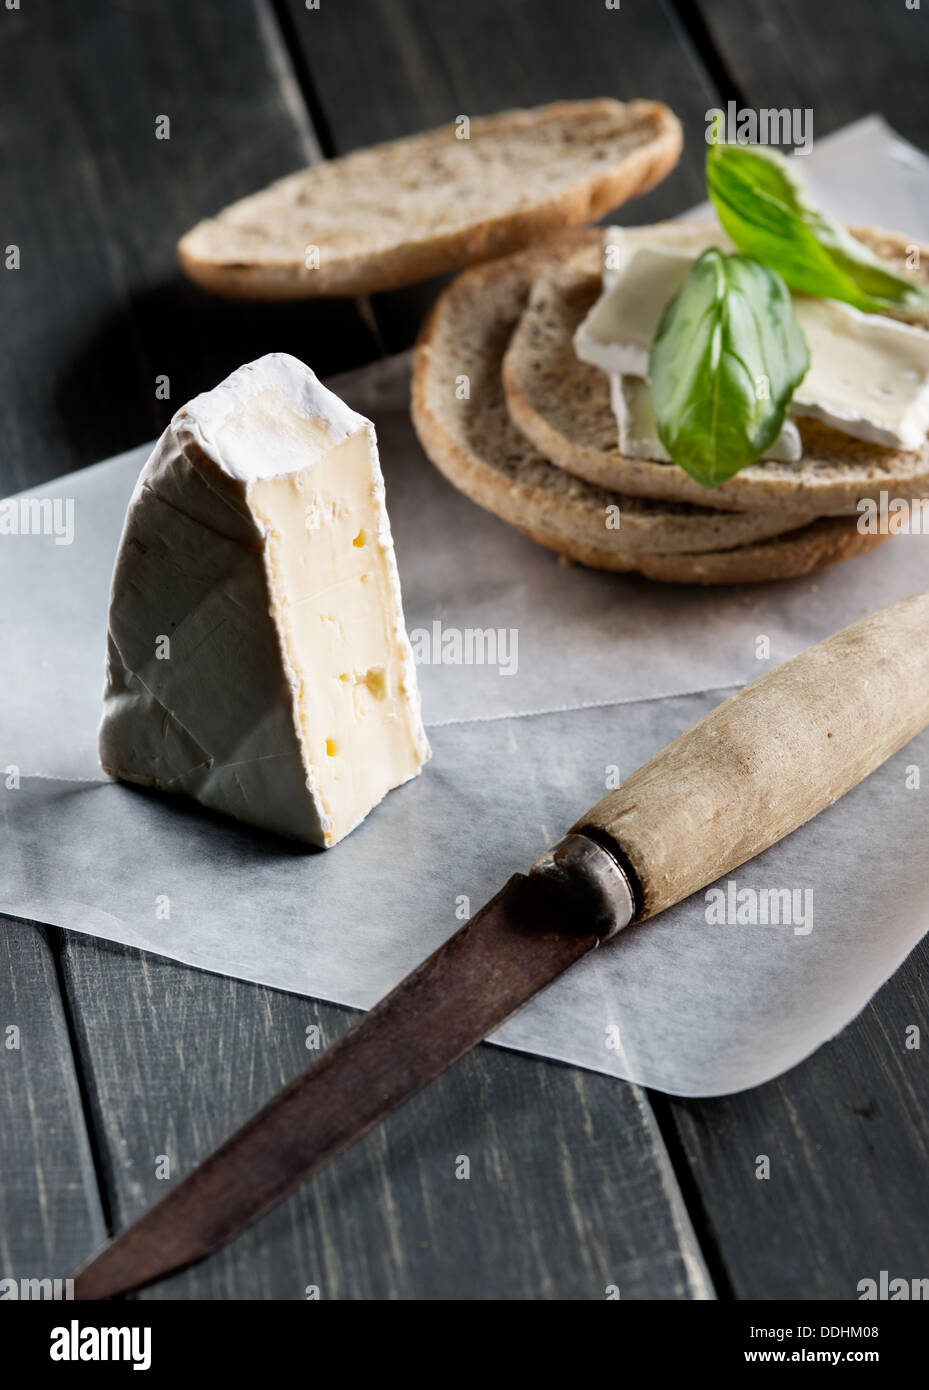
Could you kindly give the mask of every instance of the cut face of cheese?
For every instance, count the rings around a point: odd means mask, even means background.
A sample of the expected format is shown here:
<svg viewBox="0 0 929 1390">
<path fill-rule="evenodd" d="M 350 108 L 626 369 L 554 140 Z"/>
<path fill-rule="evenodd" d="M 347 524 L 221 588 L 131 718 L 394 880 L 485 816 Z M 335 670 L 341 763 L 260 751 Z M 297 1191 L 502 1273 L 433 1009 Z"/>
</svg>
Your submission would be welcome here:
<svg viewBox="0 0 929 1390">
<path fill-rule="evenodd" d="M 707 220 L 683 220 L 675 222 L 666 222 L 651 226 L 625 228 L 614 226 L 605 228 L 603 232 L 604 267 L 603 275 L 604 287 L 609 289 L 623 273 L 626 260 L 632 252 L 641 248 L 660 248 L 695 259 L 707 249 L 714 247 L 726 253 L 734 252 L 736 247 L 718 222 Z"/>
<path fill-rule="evenodd" d="M 348 409 L 297 359 L 276 353 L 250 364 L 178 412 L 145 466 L 131 501 L 114 574 L 109 615 L 107 675 L 100 743 L 101 764 L 114 777 L 188 794 L 207 806 L 266 829 L 321 846 L 336 844 L 392 789 L 417 774 L 430 753 L 421 720 L 412 653 L 404 625 L 397 570 L 372 424 Z"/>
<path fill-rule="evenodd" d="M 672 461 L 659 438 L 650 393 L 647 382 L 634 376 L 610 373 L 610 391 L 611 407 L 618 424 L 619 436 L 619 451 L 624 457 L 666 462 Z"/>
<path fill-rule="evenodd" d="M 624 457 L 671 463 L 671 457 L 659 439 L 650 390 L 647 382 L 638 376 L 610 374 L 610 393 L 612 410 L 617 421 L 619 437 L 619 451 Z M 792 421 L 786 419 L 781 431 L 764 455 L 767 460 L 798 461 L 802 453 L 802 445 L 798 429 Z"/>
<path fill-rule="evenodd" d="M 914 451 L 923 444 L 929 424 L 929 332 L 881 315 L 864 314 L 848 305 L 793 294 L 794 311 L 810 347 L 811 368 L 793 396 L 790 415 L 814 417 L 846 434 L 885 446 Z M 721 229 L 680 223 L 649 229 L 606 229 L 604 245 L 604 291 L 577 330 L 574 341 L 577 356 L 624 380 L 611 391 L 622 443 L 624 433 L 633 448 L 652 449 L 650 432 L 629 422 L 630 413 L 648 414 L 640 389 L 626 386 L 626 378 L 646 379 L 650 349 L 667 303 L 681 288 L 696 258 L 711 245 L 727 252 L 735 249 Z M 789 419 L 765 458 L 795 460 L 801 457 L 800 436 Z M 659 443 L 655 452 L 629 454 L 633 457 L 668 458 Z"/>
</svg>

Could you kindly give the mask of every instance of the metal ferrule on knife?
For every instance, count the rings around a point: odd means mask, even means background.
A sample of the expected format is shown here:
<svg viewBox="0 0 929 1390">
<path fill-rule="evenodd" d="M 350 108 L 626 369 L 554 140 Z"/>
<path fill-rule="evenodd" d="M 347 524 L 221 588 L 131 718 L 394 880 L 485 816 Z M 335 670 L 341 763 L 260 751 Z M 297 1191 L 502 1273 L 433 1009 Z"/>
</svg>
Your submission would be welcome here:
<svg viewBox="0 0 929 1390">
<path fill-rule="evenodd" d="M 567 896 L 576 911 L 579 930 L 588 931 L 593 927 L 601 943 L 609 940 L 634 919 L 637 909 L 635 893 L 629 875 L 619 862 L 617 854 L 584 831 L 574 831 L 565 836 L 536 860 L 529 872 L 543 881 L 554 894 Z"/>
</svg>

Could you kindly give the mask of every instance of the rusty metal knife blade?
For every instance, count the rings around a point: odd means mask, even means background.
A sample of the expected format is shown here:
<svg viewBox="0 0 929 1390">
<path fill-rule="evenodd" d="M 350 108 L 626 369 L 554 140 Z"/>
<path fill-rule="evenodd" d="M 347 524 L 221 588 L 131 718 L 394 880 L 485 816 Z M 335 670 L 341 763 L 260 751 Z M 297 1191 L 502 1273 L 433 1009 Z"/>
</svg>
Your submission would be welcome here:
<svg viewBox="0 0 929 1390">
<path fill-rule="evenodd" d="M 516 874 L 494 898 L 248 1122 L 141 1217 L 107 1244 L 75 1277 L 76 1299 L 105 1299 L 138 1288 L 201 1259 L 221 1247 L 406 1100 L 412 1097 L 599 942 L 596 933 L 570 930 L 571 905 L 534 878 Z"/>
<path fill-rule="evenodd" d="M 835 802 L 929 723 L 929 595 L 926 591 L 881 610 L 803 652 L 724 701 L 604 797 L 527 875 L 516 875 L 496 897 L 277 1097 L 134 1224 L 117 1236 L 76 1275 L 75 1295 L 83 1299 L 110 1297 L 139 1287 L 211 1254 L 404 1101 L 409 1099 L 585 954 L 631 921 L 647 919 L 734 870 Z"/>
</svg>

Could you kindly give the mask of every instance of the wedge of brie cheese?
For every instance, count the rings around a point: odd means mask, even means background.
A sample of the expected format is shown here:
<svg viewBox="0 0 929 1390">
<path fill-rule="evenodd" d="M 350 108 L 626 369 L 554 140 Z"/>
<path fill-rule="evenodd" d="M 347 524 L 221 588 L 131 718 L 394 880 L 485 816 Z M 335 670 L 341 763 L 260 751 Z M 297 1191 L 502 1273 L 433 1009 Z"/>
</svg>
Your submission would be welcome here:
<svg viewBox="0 0 929 1390">
<path fill-rule="evenodd" d="M 792 398 L 790 415 L 813 417 L 846 434 L 888 447 L 910 450 L 921 448 L 929 428 L 929 332 L 888 317 L 863 313 L 845 304 L 794 294 L 794 311 L 810 346 L 811 367 Z M 711 245 L 727 252 L 735 249 L 720 227 L 682 223 L 648 229 L 607 228 L 604 239 L 604 291 L 577 330 L 574 341 L 577 356 L 621 380 L 611 384 L 611 397 L 619 425 L 621 450 L 631 456 L 667 460 L 667 454 L 649 428 L 650 404 L 628 379 L 646 380 L 650 350 L 666 304 L 680 290 L 696 258 Z M 795 460 L 801 457 L 800 433 L 789 419 L 765 458 Z"/>
<path fill-rule="evenodd" d="M 104 710 L 99 743 L 102 766 L 113 777 L 190 795 L 205 805 L 268 830 L 321 846 L 331 846 L 355 827 L 389 790 L 417 775 L 428 756 L 412 653 L 404 625 L 399 582 L 373 426 L 327 390 L 301 361 L 274 353 L 248 365 L 177 412 L 145 466 L 130 503 L 112 582 Z"/>
</svg>

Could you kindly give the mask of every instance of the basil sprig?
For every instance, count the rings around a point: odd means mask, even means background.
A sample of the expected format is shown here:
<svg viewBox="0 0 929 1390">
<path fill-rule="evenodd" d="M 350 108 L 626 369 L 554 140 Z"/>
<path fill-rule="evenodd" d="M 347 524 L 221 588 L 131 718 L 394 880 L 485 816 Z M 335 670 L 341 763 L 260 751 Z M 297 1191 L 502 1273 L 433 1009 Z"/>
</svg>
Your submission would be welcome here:
<svg viewBox="0 0 929 1390">
<path fill-rule="evenodd" d="M 718 142 L 709 146 L 706 164 L 707 187 L 722 225 L 740 251 L 774 269 L 793 290 L 819 297 L 844 301 L 866 312 L 885 313 L 891 309 L 929 309 L 929 294 L 917 283 L 888 269 L 887 264 L 840 225 L 807 203 L 805 193 L 785 158 L 769 148 Z"/>
<path fill-rule="evenodd" d="M 780 432 L 792 394 L 809 368 L 809 354 L 804 335 L 794 316 L 789 291 L 779 274 L 754 260 L 709 249 L 695 263 L 682 288 L 665 309 L 649 358 L 649 381 L 659 437 L 675 463 L 707 488 L 715 487 L 761 456 Z"/>
</svg>

